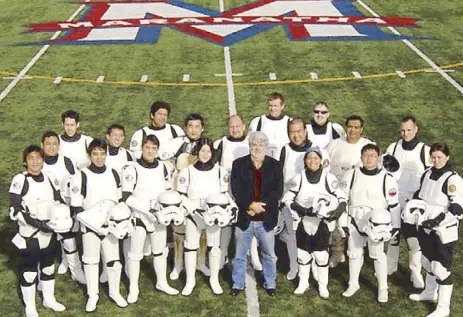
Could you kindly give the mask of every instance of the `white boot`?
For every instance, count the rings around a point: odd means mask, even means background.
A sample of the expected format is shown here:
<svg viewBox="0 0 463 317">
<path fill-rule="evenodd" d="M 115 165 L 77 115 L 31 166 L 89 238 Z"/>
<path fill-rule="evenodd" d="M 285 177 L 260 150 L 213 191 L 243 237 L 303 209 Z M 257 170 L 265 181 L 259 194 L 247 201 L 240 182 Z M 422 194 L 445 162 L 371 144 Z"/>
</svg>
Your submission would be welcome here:
<svg viewBox="0 0 463 317">
<path fill-rule="evenodd" d="M 197 252 L 196 250 L 194 251 L 188 251 L 184 253 L 185 257 L 186 280 L 186 282 L 185 286 L 182 291 L 182 295 L 187 296 L 189 296 L 192 292 L 195 286 L 196 281 L 195 278 L 196 266 L 197 256 Z"/>
<path fill-rule="evenodd" d="M 220 269 L 222 270 L 224 266 L 228 263 L 228 250 L 232 234 L 232 228 L 231 226 L 228 226 L 221 228 L 220 241 L 220 247 L 222 254 L 220 265 Z"/>
<path fill-rule="evenodd" d="M 38 313 L 36 309 L 35 296 L 36 292 L 35 285 L 31 285 L 33 286 L 21 286 L 21 291 L 24 303 L 25 303 L 25 311 L 26 317 L 39 317 Z"/>
<path fill-rule="evenodd" d="M 388 269 L 387 263 L 385 263 L 387 260 L 384 256 L 380 258 L 375 260 L 374 261 L 375 274 L 378 282 L 378 296 L 377 298 L 378 302 L 383 303 L 387 303 L 388 301 L 388 287 L 387 283 Z"/>
<path fill-rule="evenodd" d="M 129 277 L 129 293 L 127 299 L 128 304 L 133 304 L 137 302 L 139 294 L 139 284 L 138 286 L 139 281 L 140 265 L 140 261 L 133 260 L 129 259 L 128 261 Z"/>
<path fill-rule="evenodd" d="M 299 282 L 298 286 L 293 293 L 296 295 L 302 295 L 310 288 L 309 281 L 310 274 L 311 264 L 309 263 L 305 265 L 299 264 Z"/>
<path fill-rule="evenodd" d="M 107 283 L 108 281 L 108 275 L 106 262 L 103 250 L 101 248 L 101 255 L 102 271 L 99 279 L 100 283 Z"/>
<path fill-rule="evenodd" d="M 151 241 L 148 235 L 147 235 L 145 239 L 143 251 L 144 256 L 150 256 L 152 253 L 151 245 Z"/>
<path fill-rule="evenodd" d="M 249 250 L 251 263 L 254 270 L 257 271 L 261 271 L 263 270 L 259 255 L 258 248 L 257 240 L 254 236 L 251 241 L 250 249 Z"/>
<path fill-rule="evenodd" d="M 129 260 L 128 255 L 131 243 L 131 237 L 127 237 L 127 238 L 123 240 L 122 245 L 124 260 L 124 272 L 126 276 L 130 279 L 129 267 L 129 263 L 130 259 Z"/>
<path fill-rule="evenodd" d="M 127 307 L 127 303 L 125 299 L 121 296 L 120 291 L 120 282 L 122 267 L 121 263 L 117 261 L 117 262 L 114 263 L 113 267 L 108 267 L 107 271 L 108 273 L 109 298 L 113 299 L 117 306 L 121 307 L 122 308 Z"/>
<path fill-rule="evenodd" d="M 69 269 L 70 270 L 72 279 L 80 283 L 81 284 L 86 284 L 85 274 L 82 268 L 82 266 L 77 249 L 76 251 L 70 254 L 66 254 L 67 261 Z"/>
<path fill-rule="evenodd" d="M 360 288 L 359 283 L 359 278 L 361 269 L 363 265 L 364 260 L 364 256 L 362 255 L 361 257 L 353 259 L 349 257 L 349 285 L 348 289 L 344 292 L 343 291 L 342 296 L 346 297 L 350 297 L 354 295 Z"/>
<path fill-rule="evenodd" d="M 163 254 L 159 256 L 155 256 L 153 259 L 153 264 L 156 276 L 156 289 L 161 291 L 169 295 L 176 295 L 180 292 L 168 284 L 166 276 L 167 266 L 167 258 L 169 249 L 165 247 L 165 250 Z"/>
<path fill-rule="evenodd" d="M 95 311 L 99 298 L 98 294 L 99 292 L 99 285 L 98 281 L 99 269 L 98 264 L 92 264 L 90 265 L 84 265 L 85 276 L 86 278 L 87 293 L 89 297 L 86 306 L 86 312 L 91 312 Z"/>
<path fill-rule="evenodd" d="M 424 279 L 421 273 L 422 264 L 421 266 L 421 251 L 409 251 L 409 267 L 411 271 L 411 280 L 413 284 L 414 288 L 421 289 L 425 287 Z"/>
<path fill-rule="evenodd" d="M 211 275 L 209 279 L 210 283 L 210 285 L 214 293 L 214 294 L 219 295 L 223 293 L 223 290 L 219 282 L 219 273 L 221 257 L 221 250 L 217 247 L 213 247 L 209 253 L 209 260 Z"/>
<path fill-rule="evenodd" d="M 412 294 L 408 297 L 414 301 L 436 301 L 438 298 L 438 284 L 437 284 L 435 276 L 428 273 L 427 273 L 426 277 L 425 288 L 421 293 L 417 294 Z"/>
<path fill-rule="evenodd" d="M 174 267 L 170 274 L 169 278 L 172 280 L 176 280 L 178 279 L 180 274 L 183 270 L 184 268 L 184 263 L 183 259 L 184 253 L 184 235 L 175 232 L 175 229 L 173 233 L 174 243 Z"/>
<path fill-rule="evenodd" d="M 439 285 L 438 298 L 438 304 L 435 311 L 428 315 L 426 316 L 429 317 L 448 317 L 450 313 L 450 307 L 451 297 L 453 289 L 453 285 Z"/>
<path fill-rule="evenodd" d="M 48 308 L 56 312 L 61 312 L 65 310 L 66 308 L 65 306 L 58 302 L 57 302 L 54 294 L 55 286 L 55 281 L 54 279 L 52 280 L 44 280 L 42 281 L 43 303 L 42 303 L 45 308 Z"/>
<path fill-rule="evenodd" d="M 398 263 L 399 259 L 400 247 L 398 246 L 394 246 L 389 244 L 387 248 L 387 273 L 388 275 L 392 275 L 394 273 L 398 270 Z"/>
<path fill-rule="evenodd" d="M 316 265 L 316 269 L 318 277 L 317 279 L 318 283 L 319 294 L 321 298 L 326 299 L 330 298 L 329 297 L 329 292 L 327 287 L 328 285 L 328 280 L 329 266 L 325 266 L 321 267 Z"/>
<path fill-rule="evenodd" d="M 68 264 L 67 255 L 64 249 L 63 245 L 63 241 L 62 240 L 60 244 L 61 246 L 61 262 L 58 267 L 57 273 L 59 274 L 63 274 L 67 273 L 68 269 Z"/>
</svg>

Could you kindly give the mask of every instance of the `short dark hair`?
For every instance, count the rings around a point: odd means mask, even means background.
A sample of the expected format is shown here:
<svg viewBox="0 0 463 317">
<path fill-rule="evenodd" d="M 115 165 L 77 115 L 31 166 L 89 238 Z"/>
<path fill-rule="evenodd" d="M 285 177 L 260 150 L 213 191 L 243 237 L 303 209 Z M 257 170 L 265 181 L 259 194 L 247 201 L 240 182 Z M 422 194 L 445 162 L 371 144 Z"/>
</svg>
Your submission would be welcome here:
<svg viewBox="0 0 463 317">
<path fill-rule="evenodd" d="M 367 151 L 370 150 L 374 150 L 378 155 L 378 156 L 380 155 L 380 151 L 379 147 L 375 144 L 371 143 L 369 143 L 364 146 L 363 146 L 361 150 L 361 154 L 362 154 Z"/>
<path fill-rule="evenodd" d="M 23 152 L 23 162 L 26 163 L 27 156 L 31 153 L 32 153 L 36 152 L 40 154 L 43 159 L 44 157 L 44 153 L 40 146 L 36 145 L 29 145 L 28 148 L 27 146 Z"/>
<path fill-rule="evenodd" d="M 112 131 L 114 129 L 122 130 L 125 135 L 125 130 L 124 126 L 123 126 L 120 124 L 114 124 L 110 125 L 107 129 L 107 134 L 109 135 Z"/>
<path fill-rule="evenodd" d="M 90 156 L 93 150 L 97 148 L 101 148 L 102 149 L 107 153 L 107 144 L 104 140 L 100 139 L 96 138 L 98 139 L 93 139 L 90 143 L 87 149 L 87 154 Z"/>
<path fill-rule="evenodd" d="M 142 146 L 147 143 L 150 142 L 157 146 L 159 149 L 160 143 L 160 142 L 156 135 L 146 135 L 142 140 Z"/>
<path fill-rule="evenodd" d="M 418 125 L 417 119 L 412 115 L 407 115 L 402 118 L 401 123 L 404 123 L 410 121 L 414 123 L 416 125 Z"/>
<path fill-rule="evenodd" d="M 198 120 L 201 122 L 202 127 L 204 127 L 204 119 L 200 114 L 196 113 L 191 113 L 187 115 L 184 121 L 184 126 L 186 127 L 188 125 L 189 121 L 193 121 Z"/>
<path fill-rule="evenodd" d="M 79 121 L 80 123 L 80 114 L 77 112 L 73 110 L 68 110 L 64 112 L 63 112 L 61 116 L 62 122 L 63 123 L 64 123 L 66 118 L 70 118 L 75 120 L 77 124 Z"/>
<path fill-rule="evenodd" d="M 431 144 L 429 153 L 430 155 L 434 152 L 435 152 L 439 151 L 443 153 L 448 157 L 450 154 L 450 150 L 447 144 L 442 142 Z"/>
<path fill-rule="evenodd" d="M 351 121 L 360 121 L 361 125 L 362 128 L 364 124 L 364 121 L 362 117 L 358 115 L 354 115 L 356 114 L 352 115 L 346 118 L 345 125 L 347 126 L 350 120 Z"/>
<path fill-rule="evenodd" d="M 60 139 L 58 134 L 56 132 L 52 131 L 47 131 L 42 135 L 41 142 L 42 143 L 44 142 L 46 138 L 55 137 L 58 139 L 58 143 L 60 143 Z"/>
<path fill-rule="evenodd" d="M 171 107 L 169 103 L 162 101 L 156 101 L 151 105 L 150 114 L 153 115 L 160 109 L 166 109 L 169 115 L 171 111 Z"/>
<path fill-rule="evenodd" d="M 274 100 L 279 99 L 284 103 L 285 100 L 283 95 L 282 94 L 277 92 L 275 92 L 271 93 L 268 97 L 268 101 L 270 101 Z"/>
<path fill-rule="evenodd" d="M 210 147 L 212 154 L 212 160 L 215 156 L 215 150 L 213 144 L 214 143 L 211 139 L 207 138 L 199 138 L 196 143 L 192 151 L 192 155 L 198 155 L 199 152 L 204 145 L 208 145 Z"/>
</svg>

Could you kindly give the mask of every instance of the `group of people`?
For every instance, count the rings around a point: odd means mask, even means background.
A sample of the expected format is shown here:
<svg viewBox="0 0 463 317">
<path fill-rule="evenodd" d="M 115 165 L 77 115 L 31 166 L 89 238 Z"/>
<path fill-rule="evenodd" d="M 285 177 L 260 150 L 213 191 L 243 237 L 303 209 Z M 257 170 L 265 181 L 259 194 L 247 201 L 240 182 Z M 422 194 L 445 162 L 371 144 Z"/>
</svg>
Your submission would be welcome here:
<svg viewBox="0 0 463 317">
<path fill-rule="evenodd" d="M 429 317 L 448 317 L 453 284 L 451 270 L 453 247 L 458 238 L 459 221 L 463 215 L 463 179 L 451 168 L 449 147 L 442 142 L 428 146 L 417 139 L 418 125 L 414 116 L 405 116 L 400 124 L 401 139 L 389 146 L 383 155 L 376 143 L 362 136 L 364 122 L 361 116 L 353 115 L 346 119 L 345 128 L 329 120 L 330 110 L 325 102 L 315 103 L 309 124 L 299 117 L 292 118 L 284 114 L 285 104 L 283 95 L 275 92 L 268 96 L 268 112 L 250 121 L 247 134 L 244 119 L 236 114 L 228 118 L 228 135 L 214 141 L 203 136 L 205 122 L 201 114 L 191 113 L 184 119 L 184 129 L 167 121 L 172 107 L 166 102 L 153 102 L 150 111 L 151 123 L 133 133 L 129 149 L 122 148 L 126 132 L 121 124 L 113 124 L 107 129 L 106 140 L 79 134 L 80 116 L 72 110 L 62 113 L 63 135 L 50 131 L 44 132 L 40 145 L 29 145 L 22 154 L 26 171 L 14 176 L 10 188 L 10 219 L 18 223 L 18 234 L 12 239 L 19 256 L 19 280 L 27 317 L 38 316 L 35 301 L 36 287 L 43 291 L 43 306 L 56 311 L 64 311 L 66 307 L 56 300 L 54 292 L 56 243 L 60 242 L 62 253 L 58 273 L 70 272 L 73 279 L 87 286 L 88 299 L 85 310 L 92 313 L 97 307 L 100 282 L 108 282 L 110 298 L 120 307 L 136 303 L 139 295 L 140 262 L 145 255 L 153 255 L 153 265 L 156 276 L 156 289 L 170 295 L 176 295 L 180 292 L 169 285 L 167 278 L 168 232 L 172 230 L 175 249 L 174 266 L 169 276 L 174 281 L 184 269 L 187 279 L 181 295 L 188 296 L 194 291 L 196 269 L 208 277 L 213 294 L 223 294 L 218 273 L 228 261 L 229 245 L 234 235 L 235 249 L 232 264 L 232 297 L 244 290 L 248 255 L 255 270 L 263 270 L 264 288 L 269 296 L 276 296 L 276 270 L 275 237 L 286 243 L 289 262 L 287 279 L 292 280 L 299 276 L 299 283 L 293 294 L 302 295 L 308 290 L 311 272 L 318 285 L 319 297 L 329 298 L 329 269 L 348 259 L 349 284 L 342 296 L 351 297 L 360 289 L 359 278 L 364 260 L 364 246 L 373 262 L 378 285 L 377 302 L 388 302 L 388 276 L 397 271 L 401 235 L 409 247 L 409 264 L 413 286 L 423 291 L 409 296 L 412 301 L 438 301 L 436 309 Z M 120 279 L 123 270 L 130 280 L 128 299 L 120 295 Z M 76 239 L 81 239 L 83 248 L 79 251 Z M 124 259 L 120 260 L 120 244 Z"/>
</svg>

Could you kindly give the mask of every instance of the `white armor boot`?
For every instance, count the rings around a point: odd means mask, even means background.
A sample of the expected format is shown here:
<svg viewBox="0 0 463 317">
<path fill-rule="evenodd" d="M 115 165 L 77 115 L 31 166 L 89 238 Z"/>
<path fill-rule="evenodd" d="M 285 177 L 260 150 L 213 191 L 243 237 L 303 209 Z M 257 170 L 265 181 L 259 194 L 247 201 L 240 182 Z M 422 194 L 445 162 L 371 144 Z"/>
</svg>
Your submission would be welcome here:
<svg viewBox="0 0 463 317">
<path fill-rule="evenodd" d="M 209 253 L 209 258 L 210 268 L 211 274 L 209 279 L 211 287 L 214 293 L 214 294 L 219 295 L 223 293 L 222 287 L 220 286 L 219 279 L 219 275 L 221 256 L 222 255 L 221 250 L 217 247 L 213 247 Z"/>
<path fill-rule="evenodd" d="M 200 245 L 198 250 L 196 251 L 198 252 L 197 257 L 197 263 L 196 270 L 200 271 L 204 276 L 209 277 L 210 275 L 210 269 L 207 267 L 206 262 L 207 244 L 206 240 L 205 231 L 204 230 L 201 234 L 200 241 Z"/>
<path fill-rule="evenodd" d="M 120 291 L 120 282 L 122 267 L 121 263 L 117 260 L 112 267 L 107 267 L 108 278 L 109 296 L 117 305 L 118 306 L 122 308 L 127 307 L 127 303 L 125 299 L 121 296 Z"/>
<path fill-rule="evenodd" d="M 414 288 L 420 289 L 424 289 L 425 285 L 423 277 L 421 273 L 421 252 L 419 251 L 409 251 L 409 267 L 411 271 L 411 280 L 413 284 Z"/>
<path fill-rule="evenodd" d="M 129 293 L 127 298 L 127 302 L 130 304 L 134 304 L 138 301 L 139 291 L 139 287 L 138 283 L 139 281 L 140 265 L 140 261 L 134 260 L 133 260 L 129 258 L 128 262 L 129 278 Z"/>
<path fill-rule="evenodd" d="M 61 275 L 67 273 L 68 269 L 68 264 L 67 255 L 64 249 L 63 245 L 63 241 L 61 241 L 61 261 L 58 267 L 57 273 Z"/>
<path fill-rule="evenodd" d="M 167 266 L 167 262 L 168 248 L 165 248 L 164 253 L 158 256 L 154 256 L 153 260 L 153 264 L 156 276 L 156 289 L 161 291 L 169 295 L 176 295 L 180 292 L 168 284 L 166 276 Z"/>
<path fill-rule="evenodd" d="M 178 279 L 180 274 L 183 270 L 184 268 L 184 259 L 183 261 L 184 253 L 184 243 L 185 235 L 180 234 L 175 232 L 175 229 L 173 233 L 174 243 L 174 267 L 170 274 L 169 278 L 172 280 L 176 280 Z"/>
<path fill-rule="evenodd" d="M 414 301 L 436 301 L 438 298 L 438 285 L 436 281 L 436 277 L 435 276 L 428 273 L 427 273 L 426 277 L 425 288 L 421 293 L 417 294 L 410 294 L 409 298 Z"/>
<path fill-rule="evenodd" d="M 89 265 L 85 264 L 84 269 L 86 278 L 86 282 L 88 298 L 86 306 L 86 312 L 91 312 L 95 311 L 99 298 L 98 294 L 99 292 L 98 274 L 99 269 L 98 264 L 91 264 Z"/>
<path fill-rule="evenodd" d="M 435 311 L 425 317 L 448 317 L 450 314 L 450 305 L 451 297 L 453 289 L 453 285 L 439 285 L 438 298 L 438 303 Z"/>
<path fill-rule="evenodd" d="M 363 265 L 364 257 L 363 255 L 358 258 L 353 259 L 349 257 L 349 285 L 348 289 L 344 292 L 341 294 L 345 297 L 350 297 L 354 295 L 360 288 L 359 283 L 359 278 L 361 269 Z"/>
<path fill-rule="evenodd" d="M 309 263 L 305 265 L 299 264 L 299 284 L 298 286 L 293 293 L 296 295 L 302 295 L 308 290 L 309 290 L 310 285 L 309 284 L 310 271 L 311 267 L 311 263 Z"/>
<path fill-rule="evenodd" d="M 387 303 L 388 301 L 388 292 L 387 277 L 388 271 L 387 273 L 388 268 L 386 263 L 381 263 L 379 259 L 374 261 L 375 272 L 378 283 L 378 296 L 377 298 L 378 302 L 383 303 Z"/>
<path fill-rule="evenodd" d="M 65 258 L 67 258 L 68 267 L 71 274 L 72 279 L 80 283 L 81 284 L 86 284 L 85 274 L 82 268 L 82 266 L 77 249 L 74 253 L 66 254 Z"/>
<path fill-rule="evenodd" d="M 182 295 L 187 296 L 189 296 L 192 292 L 194 288 L 196 283 L 195 274 L 196 270 L 197 252 L 196 250 L 192 251 L 188 251 L 184 252 L 185 260 L 186 278 L 186 282 L 185 286 L 182 291 Z"/>
<path fill-rule="evenodd" d="M 398 266 L 399 254 L 400 250 L 399 246 L 388 245 L 387 250 L 387 273 L 388 275 L 392 275 L 394 273 L 398 270 Z"/>
<path fill-rule="evenodd" d="M 327 287 L 328 285 L 328 279 L 329 267 L 327 266 L 322 266 L 324 267 L 317 266 L 317 269 L 316 269 L 318 277 L 317 279 L 318 283 L 319 294 L 321 298 L 326 299 L 330 298 L 329 297 L 329 292 Z"/>
<path fill-rule="evenodd" d="M 30 286 L 21 286 L 21 291 L 22 295 L 25 305 L 25 311 L 26 317 L 39 317 L 39 315 L 36 309 L 35 298 L 36 290 L 34 285 Z"/>
<path fill-rule="evenodd" d="M 42 303 L 44 307 L 48 308 L 56 312 L 60 312 L 65 311 L 66 307 L 60 303 L 56 301 L 55 294 L 54 296 L 55 285 L 55 281 L 54 279 L 52 280 L 44 280 L 42 281 L 43 303 Z"/>
</svg>

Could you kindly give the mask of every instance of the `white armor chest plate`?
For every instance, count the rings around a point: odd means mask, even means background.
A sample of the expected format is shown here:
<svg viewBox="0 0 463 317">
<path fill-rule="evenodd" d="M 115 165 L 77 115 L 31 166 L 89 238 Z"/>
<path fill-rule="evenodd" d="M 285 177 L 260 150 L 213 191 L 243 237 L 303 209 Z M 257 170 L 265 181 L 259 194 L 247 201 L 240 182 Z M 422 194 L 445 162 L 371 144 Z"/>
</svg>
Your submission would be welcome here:
<svg viewBox="0 0 463 317">
<path fill-rule="evenodd" d="M 74 142 L 68 142 L 62 139 L 60 135 L 60 146 L 59 153 L 63 156 L 67 157 L 74 161 L 78 168 L 81 169 L 88 166 L 90 163 L 86 150 L 86 144 L 87 136 L 81 135 L 80 139 Z"/>
<path fill-rule="evenodd" d="M 269 142 L 267 151 L 269 156 L 278 159 L 277 157 L 281 148 L 290 141 L 288 136 L 287 129 L 289 117 L 285 115 L 284 117 L 279 120 L 270 120 L 265 116 L 261 116 L 261 131 L 267 135 Z"/>
<path fill-rule="evenodd" d="M 65 164 L 64 157 L 60 154 L 56 163 L 51 165 L 44 162 L 42 170 L 54 183 L 56 179 L 59 183 L 59 187 L 62 194 L 66 193 L 67 185 L 69 181 L 70 174 Z"/>
<path fill-rule="evenodd" d="M 91 207 L 97 203 L 103 200 L 111 200 L 117 203 L 118 201 L 117 184 L 112 171 L 109 167 L 104 172 L 100 174 L 95 173 L 86 168 L 82 172 L 87 176 L 86 191 L 86 196 L 83 202 L 83 208 L 87 209 Z"/>
<path fill-rule="evenodd" d="M 326 181 L 326 171 L 323 171 L 321 176 L 319 182 L 315 184 L 310 183 L 307 179 L 305 171 L 301 171 L 301 186 L 299 191 L 295 198 L 295 201 L 305 208 L 309 208 L 313 206 L 313 202 L 314 198 L 320 194 L 327 194 L 325 185 Z"/>
<path fill-rule="evenodd" d="M 150 204 L 151 207 L 154 207 L 154 203 L 157 199 L 158 195 L 166 190 L 168 184 L 166 183 L 164 173 L 164 165 L 161 161 L 156 168 L 146 168 L 137 163 L 134 164 L 135 168 L 137 172 L 137 182 L 132 194 L 136 199 Z"/>
<path fill-rule="evenodd" d="M 359 169 L 356 169 L 355 172 L 353 184 L 350 190 L 350 206 L 354 207 L 361 206 L 367 206 L 374 209 L 380 208 L 387 209 L 388 205 L 384 193 L 384 189 L 383 189 L 386 173 L 383 171 L 375 175 L 366 175 L 362 173 Z M 348 186 L 351 184 L 347 184 Z"/>
<path fill-rule="evenodd" d="M 187 196 L 192 200 L 197 199 L 204 199 L 213 194 L 216 194 L 221 192 L 219 169 L 219 166 L 216 164 L 211 170 L 207 171 L 198 171 L 195 167 L 191 165 L 188 167 L 189 171 L 189 183 Z"/>
<path fill-rule="evenodd" d="M 105 164 L 107 168 L 111 168 L 117 171 L 120 176 L 122 169 L 127 163 L 128 162 L 127 157 L 127 153 L 124 149 L 120 148 L 119 149 L 117 155 L 110 155 L 108 151 L 108 153 L 106 157 Z"/>
<path fill-rule="evenodd" d="M 164 128 L 159 130 L 150 129 L 149 127 L 144 127 L 143 129 L 147 136 L 148 135 L 155 135 L 158 139 L 160 142 L 160 144 L 163 144 L 163 142 L 166 142 L 173 139 L 173 137 L 170 124 L 166 124 Z"/>
<path fill-rule="evenodd" d="M 402 140 L 400 140 L 397 145 L 393 155 L 396 157 L 400 164 L 402 170 L 402 174 L 398 182 L 399 189 L 399 193 L 405 193 L 407 192 L 412 193 L 416 192 L 419 188 L 420 184 L 420 179 L 425 169 L 425 168 L 421 159 L 421 151 L 424 145 L 423 143 L 419 143 L 413 150 L 409 151 L 403 149 L 402 144 Z"/>
<path fill-rule="evenodd" d="M 249 154 L 249 142 L 247 137 L 243 141 L 235 142 L 229 141 L 225 136 L 222 140 L 222 156 L 220 164 L 229 172 L 231 171 L 233 161 L 238 158 L 240 158 Z"/>
<path fill-rule="evenodd" d="M 361 138 L 356 144 L 351 144 L 344 140 L 338 139 L 335 140 L 332 145 L 335 146 L 330 155 L 331 161 L 331 171 L 338 179 L 342 179 L 346 173 L 361 164 L 361 150 L 363 146 L 370 143 L 368 139 Z"/>
<path fill-rule="evenodd" d="M 287 184 L 290 180 L 304 169 L 304 162 L 303 157 L 304 159 L 305 152 L 294 151 L 289 145 L 285 145 L 285 157 L 283 169 L 284 183 Z"/>
<path fill-rule="evenodd" d="M 442 191 L 443 186 L 445 182 L 453 173 L 449 171 L 443 174 L 438 180 L 434 180 L 430 179 L 431 170 L 426 172 L 423 180 L 419 194 L 419 198 L 423 199 L 431 207 L 436 206 L 445 208 L 449 205 L 449 200 L 447 196 Z"/>
<path fill-rule="evenodd" d="M 332 127 L 332 123 L 328 121 L 326 128 L 326 133 L 324 134 L 315 134 L 314 132 L 311 124 L 306 125 L 308 133 L 308 139 L 315 145 L 322 148 L 326 148 L 333 138 L 332 133 L 333 128 Z"/>
</svg>

